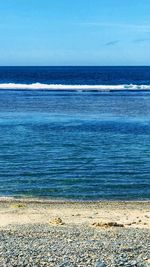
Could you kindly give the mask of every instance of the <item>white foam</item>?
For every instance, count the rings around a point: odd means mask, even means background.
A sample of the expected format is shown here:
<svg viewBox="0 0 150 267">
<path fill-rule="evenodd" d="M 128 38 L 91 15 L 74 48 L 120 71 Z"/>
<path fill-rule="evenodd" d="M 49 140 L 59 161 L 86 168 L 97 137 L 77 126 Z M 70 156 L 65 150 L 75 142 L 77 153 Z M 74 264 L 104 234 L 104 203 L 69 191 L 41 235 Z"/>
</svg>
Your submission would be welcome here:
<svg viewBox="0 0 150 267">
<path fill-rule="evenodd" d="M 0 83 L 0 89 L 12 89 L 25 90 L 23 89 L 32 90 L 42 90 L 40 89 L 47 90 L 97 90 L 102 91 L 119 90 L 150 90 L 150 85 L 139 85 L 131 84 L 113 85 L 73 85 L 55 84 L 48 84 L 36 83 L 28 84 L 10 83 Z"/>
</svg>

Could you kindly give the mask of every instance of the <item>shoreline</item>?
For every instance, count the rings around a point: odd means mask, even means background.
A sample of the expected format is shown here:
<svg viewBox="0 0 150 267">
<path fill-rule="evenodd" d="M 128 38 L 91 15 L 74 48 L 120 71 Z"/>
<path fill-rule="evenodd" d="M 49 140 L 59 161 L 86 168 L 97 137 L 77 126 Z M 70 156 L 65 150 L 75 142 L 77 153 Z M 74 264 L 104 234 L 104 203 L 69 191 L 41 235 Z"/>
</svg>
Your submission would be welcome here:
<svg viewBox="0 0 150 267">
<path fill-rule="evenodd" d="M 22 197 L 0 196 L 0 203 L 3 202 L 17 202 L 34 203 L 42 203 L 49 204 L 53 203 L 57 204 L 71 203 L 91 204 L 90 203 L 94 204 L 103 203 L 120 203 L 118 204 L 125 203 L 149 203 L 150 205 L 150 199 L 141 199 L 125 200 L 117 199 L 119 200 L 108 199 L 90 200 L 71 199 L 59 198 L 49 198 L 31 197 Z"/>
</svg>

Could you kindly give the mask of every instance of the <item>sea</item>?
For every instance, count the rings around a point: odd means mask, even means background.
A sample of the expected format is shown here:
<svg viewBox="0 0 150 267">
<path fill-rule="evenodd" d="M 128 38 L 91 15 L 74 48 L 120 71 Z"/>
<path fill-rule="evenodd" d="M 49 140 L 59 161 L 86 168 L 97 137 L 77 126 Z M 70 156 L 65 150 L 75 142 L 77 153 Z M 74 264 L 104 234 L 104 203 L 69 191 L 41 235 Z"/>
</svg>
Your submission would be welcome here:
<svg viewBox="0 0 150 267">
<path fill-rule="evenodd" d="M 148 200 L 150 196 L 150 67 L 0 67 L 0 197 L 33 198 L 64 200 L 94 201 L 99 200 Z"/>
</svg>

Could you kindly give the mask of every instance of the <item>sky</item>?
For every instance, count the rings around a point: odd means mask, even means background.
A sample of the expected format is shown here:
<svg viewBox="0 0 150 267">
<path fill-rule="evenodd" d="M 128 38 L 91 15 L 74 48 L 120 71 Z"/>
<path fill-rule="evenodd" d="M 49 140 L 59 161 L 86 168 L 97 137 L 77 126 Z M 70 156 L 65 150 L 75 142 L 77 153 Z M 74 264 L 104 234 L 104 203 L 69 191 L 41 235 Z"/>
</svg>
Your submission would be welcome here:
<svg viewBox="0 0 150 267">
<path fill-rule="evenodd" d="M 14 66 L 18 65 L 27 66 L 38 66 L 42 65 L 57 66 L 76 66 L 83 65 L 81 66 L 94 65 L 98 66 L 135 65 L 150 65 L 150 0 L 0 0 L 0 66 Z"/>
</svg>

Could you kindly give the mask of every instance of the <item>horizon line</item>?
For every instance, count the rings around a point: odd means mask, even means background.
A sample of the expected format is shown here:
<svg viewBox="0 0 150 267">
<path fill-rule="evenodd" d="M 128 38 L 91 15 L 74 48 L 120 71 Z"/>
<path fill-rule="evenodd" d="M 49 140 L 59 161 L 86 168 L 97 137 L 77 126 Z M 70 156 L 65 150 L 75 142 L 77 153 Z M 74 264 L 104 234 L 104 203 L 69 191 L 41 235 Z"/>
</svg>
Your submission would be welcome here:
<svg viewBox="0 0 150 267">
<path fill-rule="evenodd" d="M 5 67 L 150 67 L 150 65 L 0 65 L 0 68 Z"/>
</svg>

